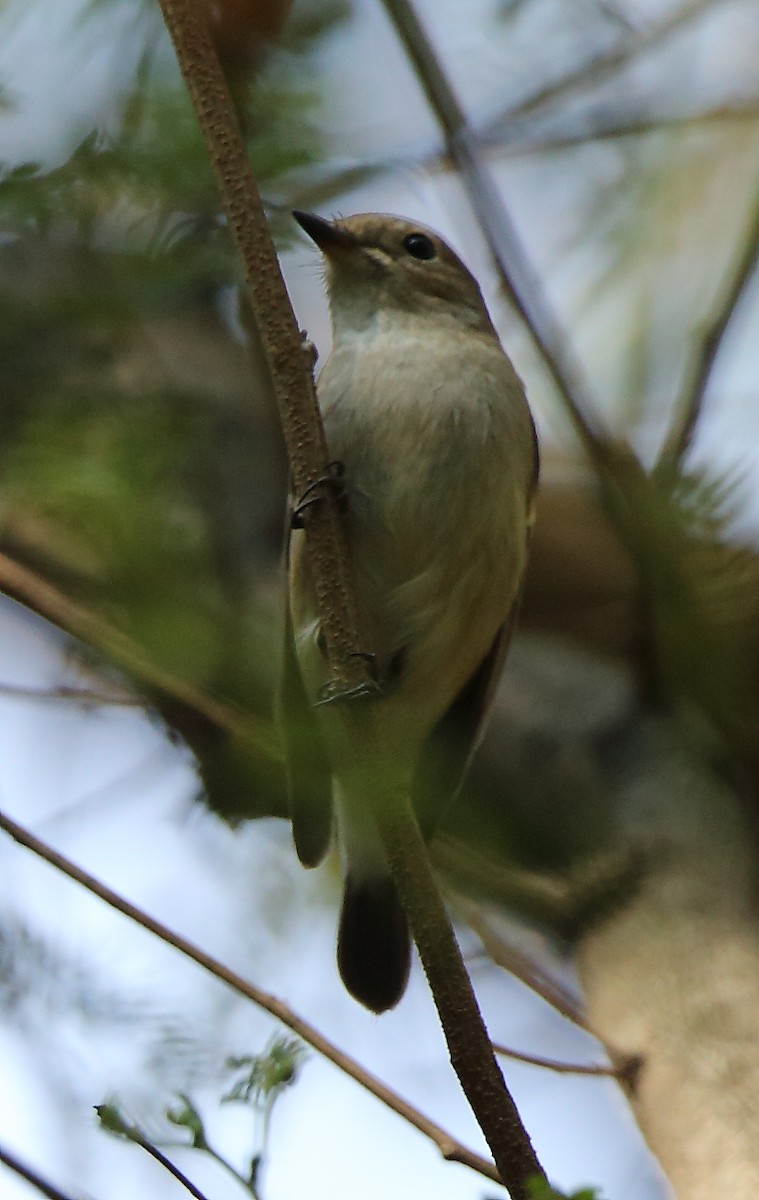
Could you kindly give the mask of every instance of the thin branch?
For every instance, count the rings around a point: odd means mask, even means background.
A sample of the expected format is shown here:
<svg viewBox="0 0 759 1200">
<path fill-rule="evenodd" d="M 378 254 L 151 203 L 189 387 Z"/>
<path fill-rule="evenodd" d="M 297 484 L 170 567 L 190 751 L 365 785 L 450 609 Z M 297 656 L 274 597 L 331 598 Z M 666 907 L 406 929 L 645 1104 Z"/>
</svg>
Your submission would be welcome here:
<svg viewBox="0 0 759 1200">
<path fill-rule="evenodd" d="M 174 45 L 180 69 L 192 101 L 217 180 L 228 225 L 244 266 L 248 300 L 268 366 L 285 440 L 296 496 L 327 474 L 328 452 L 315 395 L 309 355 L 293 314 L 223 72 L 208 29 L 206 8 L 192 0 L 160 0 L 163 16 Z M 306 511 L 307 551 L 312 571 L 330 666 L 336 680 L 347 690 L 371 683 L 366 659 L 362 657 L 357 607 L 351 582 L 346 537 L 336 505 L 327 503 L 310 506 Z"/>
<path fill-rule="evenodd" d="M 620 68 L 658 44 L 721 0 L 688 0 L 684 4 L 621 39 L 617 44 L 566 75 L 550 83 L 491 119 L 485 130 L 486 138 L 512 125 L 520 118 L 550 109 L 554 104 L 603 81 Z"/>
<path fill-rule="evenodd" d="M 759 201 L 756 201 L 744 241 L 723 283 L 721 296 L 703 329 L 695 352 L 692 356 L 675 410 L 676 414 L 672 428 L 665 441 L 657 467 L 673 467 L 680 462 L 690 447 L 701 414 L 708 385 L 721 348 L 738 306 L 755 271 L 759 257 Z"/>
<path fill-rule="evenodd" d="M 195 1200 L 207 1200 L 206 1196 L 160 1149 L 135 1130 L 135 1134 L 129 1139 L 142 1148 L 184 1187 Z"/>
<path fill-rule="evenodd" d="M 145 652 L 125 634 L 83 606 L 72 601 L 34 572 L 0 552 L 0 590 L 23 603 L 64 631 L 97 649 L 131 675 L 202 716 L 214 725 L 237 737 L 243 738 L 263 756 L 276 762 L 280 757 L 268 725 L 251 714 L 242 712 L 218 701 L 155 664 Z"/>
<path fill-rule="evenodd" d="M 41 1194 L 51 1200 L 72 1200 L 72 1198 L 66 1195 L 47 1181 L 35 1171 L 23 1163 L 11 1152 L 0 1146 L 0 1162 L 37 1189 Z"/>
<path fill-rule="evenodd" d="M 502 155 L 513 157 L 566 149 L 595 141 L 619 139 L 657 133 L 672 129 L 698 128 L 708 124 L 730 121 L 756 121 L 759 116 L 759 99 L 724 105 L 689 113 L 644 116 L 618 119 L 605 106 L 593 115 L 592 123 L 583 123 L 582 127 L 563 133 L 554 129 L 519 132 L 510 131 L 483 137 L 481 144 L 487 148 L 489 158 Z M 426 165 L 435 166 L 436 159 L 429 158 Z"/>
<path fill-rule="evenodd" d="M 477 911 L 477 906 L 469 904 L 459 897 L 455 903 L 466 923 L 482 944 L 485 953 L 491 961 L 523 983 L 561 1016 L 588 1033 L 592 1033 L 574 997 L 537 965 L 529 955 L 523 953 L 514 946 L 510 946 L 494 933 Z"/>
<path fill-rule="evenodd" d="M 270 1014 L 433 1142 L 445 1160 L 464 1165 L 495 1182 L 501 1182 L 500 1175 L 492 1163 L 466 1148 L 444 1129 L 426 1117 L 394 1091 L 331 1042 L 309 1023 L 295 1013 L 281 1000 L 246 980 L 184 937 L 158 921 L 102 883 L 0 811 L 0 828 L 18 843 L 34 853 L 103 901 L 186 956 L 223 983 Z"/>
<path fill-rule="evenodd" d="M 458 170 L 481 227 L 505 293 L 527 329 L 590 456 L 595 460 L 601 459 L 603 443 L 608 441 L 608 434 L 580 376 L 578 364 L 573 361 L 567 349 L 567 341 L 544 295 L 537 277 L 525 253 L 515 227 L 480 152 L 476 137 L 468 125 L 452 86 L 409 0 L 384 0 L 384 4 L 411 61 L 444 136 L 447 152 Z"/>
<path fill-rule="evenodd" d="M 562 1016 L 584 1031 L 593 1034 L 575 998 L 551 978 L 528 956 L 496 935 L 484 919 L 477 905 L 457 895 L 453 899 L 454 908 L 479 939 L 485 952 L 492 962 L 518 979 Z"/>
<path fill-rule="evenodd" d="M 609 1077 L 619 1081 L 629 1076 L 632 1069 L 639 1069 L 641 1059 L 629 1055 L 627 1061 L 618 1066 L 609 1066 L 569 1063 L 518 1051 L 498 1043 L 494 1042 L 493 1047 L 496 1053 L 516 1061 L 562 1074 L 582 1075 L 594 1077 Z"/>
<path fill-rule="evenodd" d="M 531 957 L 505 941 L 491 929 L 476 903 L 457 895 L 452 898 L 454 909 L 479 939 L 488 958 L 496 965 L 520 981 L 558 1013 L 595 1039 L 601 1046 L 612 1064 L 611 1068 L 591 1068 L 557 1065 L 551 1060 L 542 1060 L 534 1056 L 526 1056 L 494 1043 L 495 1052 L 551 1069 L 586 1074 L 610 1074 L 630 1092 L 634 1089 L 643 1060 L 640 1055 L 621 1052 L 605 1040 L 587 1021 L 575 998 L 544 971 Z"/>
<path fill-rule="evenodd" d="M 147 700 L 128 693 L 115 693 L 97 692 L 92 689 L 75 686 L 62 685 L 49 688 L 37 688 L 0 682 L 0 694 L 11 698 L 26 699 L 37 701 L 57 701 L 70 702 L 88 707 L 135 707 L 145 709 L 148 705 Z"/>
</svg>

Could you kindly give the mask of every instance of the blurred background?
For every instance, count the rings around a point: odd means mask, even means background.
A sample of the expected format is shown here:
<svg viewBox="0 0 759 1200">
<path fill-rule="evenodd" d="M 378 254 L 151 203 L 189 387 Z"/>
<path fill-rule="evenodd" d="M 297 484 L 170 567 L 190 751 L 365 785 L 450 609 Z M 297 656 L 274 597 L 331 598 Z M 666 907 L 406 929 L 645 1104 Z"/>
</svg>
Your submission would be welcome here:
<svg viewBox="0 0 759 1200">
<path fill-rule="evenodd" d="M 208 13 L 299 322 L 326 358 L 330 333 L 318 258 L 288 214 L 292 207 L 332 214 L 390 211 L 439 229 L 478 277 L 502 339 L 525 382 L 542 441 L 542 491 L 522 618 L 487 740 L 466 794 L 449 816 L 433 851 L 493 1038 L 521 1052 L 584 1065 L 645 1051 L 660 1018 L 648 986 L 671 954 L 649 931 L 707 904 L 730 924 L 752 906 L 759 765 L 756 747 L 759 493 L 756 258 L 759 251 L 759 13 L 752 0 L 401 0 L 207 0 Z M 146 0 L 6 0 L 0 7 L 0 515 L 0 808 L 102 879 L 287 1003 L 469 1146 L 484 1146 L 453 1078 L 420 970 L 398 1010 L 378 1020 L 343 994 L 333 962 L 339 864 L 302 872 L 291 849 L 271 707 L 278 663 L 286 465 L 270 388 L 206 155 L 156 3 Z M 0 894 L 0 1142 L 73 1197 L 179 1197 L 183 1188 L 140 1148 L 101 1129 L 92 1107 L 111 1101 L 215 1200 L 246 1193 L 213 1154 L 189 1147 L 193 1121 L 243 1176 L 259 1154 L 258 1200 L 349 1196 L 494 1198 L 498 1187 L 440 1158 L 432 1145 L 313 1052 L 292 1060 L 283 1080 L 221 1104 L 239 1074 L 228 1057 L 270 1056 L 281 1027 L 3 837 Z M 566 1075 L 504 1059 L 504 1071 L 551 1180 L 566 1189 L 595 1184 L 611 1199 L 659 1200 L 669 1188 L 641 1133 L 666 1161 L 653 1108 L 606 1076 Z M 667 849 L 681 884 L 647 909 L 646 936 L 616 937 L 616 910 L 633 920 L 649 892 L 632 888 L 641 845 Z M 1 1166 L 3 1197 L 37 1194 Z"/>
</svg>

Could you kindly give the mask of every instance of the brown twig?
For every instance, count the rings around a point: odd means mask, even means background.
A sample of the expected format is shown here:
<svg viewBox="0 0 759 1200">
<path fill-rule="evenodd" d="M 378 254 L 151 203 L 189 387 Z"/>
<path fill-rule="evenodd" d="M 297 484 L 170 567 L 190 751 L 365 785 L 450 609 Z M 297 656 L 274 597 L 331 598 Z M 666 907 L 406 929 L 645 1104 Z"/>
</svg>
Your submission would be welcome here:
<svg viewBox="0 0 759 1200">
<path fill-rule="evenodd" d="M 485 136 L 489 137 L 499 130 L 514 125 L 518 118 L 544 111 L 553 104 L 602 81 L 624 65 L 659 43 L 682 26 L 700 15 L 719 0 L 688 0 L 684 4 L 620 39 L 618 43 L 583 65 L 540 89 L 491 119 L 486 128 Z"/>
<path fill-rule="evenodd" d="M 737 308 L 754 273 L 759 259 L 759 201 L 755 201 L 754 208 L 744 240 L 723 284 L 722 292 L 712 314 L 705 323 L 683 383 L 672 428 L 666 439 L 657 464 L 659 468 L 673 467 L 680 462 L 690 447 L 702 411 L 706 390 L 722 345 Z"/>
<path fill-rule="evenodd" d="M 618 1080 L 626 1074 L 626 1068 L 624 1064 L 620 1067 L 569 1063 L 515 1050 L 499 1043 L 493 1042 L 493 1047 L 496 1053 L 525 1064 L 534 1066 L 562 1074 L 582 1075 L 594 1077 L 608 1077 Z"/>
<path fill-rule="evenodd" d="M 583 122 L 582 127 L 562 132 L 556 128 L 523 132 L 506 130 L 501 134 L 488 135 L 482 138 L 481 144 L 487 148 L 489 158 L 495 155 L 519 156 L 565 149 L 595 141 L 620 139 L 658 133 L 668 130 L 697 128 L 708 124 L 735 121 L 756 121 L 759 116 L 759 99 L 722 105 L 689 113 L 661 114 L 628 118 L 617 118 L 605 104 L 594 117 L 593 123 Z M 434 166 L 436 160 L 430 157 L 426 164 Z"/>
<path fill-rule="evenodd" d="M 218 181 L 228 223 L 244 263 L 251 307 L 269 363 L 296 490 L 299 494 L 327 473 L 327 449 L 303 344 L 297 330 L 216 53 L 210 39 L 203 11 L 191 0 L 159 0 L 196 111 Z M 441 1018 L 453 1065 L 494 1157 L 499 1176 L 515 1200 L 527 1200 L 528 1177 L 544 1175 L 497 1064 L 423 846 L 407 797 L 392 796 L 377 805 L 376 817 L 394 879 L 400 891 Z M 337 506 L 325 502 L 307 510 L 306 543 L 330 664 L 339 687 L 349 692 L 371 684 L 350 574 L 345 536 Z M 345 708 L 343 726 L 349 745 L 361 746 L 362 759 L 379 764 L 388 761 L 382 750 L 379 726 L 367 709 Z"/>
<path fill-rule="evenodd" d="M 444 136 L 447 152 L 459 171 L 484 235 L 504 291 L 531 336 L 584 445 L 593 460 L 601 458 L 603 443 L 609 439 L 601 419 L 581 380 L 578 364 L 571 360 L 564 335 L 541 289 L 504 202 L 497 190 L 450 82 L 409 0 L 384 0 L 384 4 L 411 61 Z"/>
<path fill-rule="evenodd" d="M 454 909 L 479 939 L 488 958 L 495 964 L 519 980 L 558 1013 L 595 1039 L 603 1048 L 612 1065 L 610 1068 L 570 1066 L 523 1054 L 494 1043 L 495 1051 L 538 1066 L 569 1073 L 594 1074 L 607 1074 L 613 1077 L 628 1091 L 633 1091 L 643 1061 L 640 1055 L 622 1052 L 607 1042 L 587 1021 L 575 998 L 552 978 L 529 956 L 507 942 L 493 931 L 482 915 L 478 905 L 458 895 L 453 898 Z"/>
<path fill-rule="evenodd" d="M 207 1200 L 206 1195 L 157 1147 L 142 1136 L 137 1136 L 133 1140 L 152 1157 L 196 1200 Z"/>
<path fill-rule="evenodd" d="M 34 853 L 103 901 L 183 954 L 226 985 L 270 1014 L 432 1141 L 446 1160 L 467 1166 L 492 1181 L 501 1182 L 498 1172 L 492 1163 L 466 1148 L 444 1129 L 425 1116 L 351 1057 L 342 1051 L 279 999 L 246 980 L 184 937 L 157 920 L 82 869 L 0 811 L 0 827 L 18 843 Z"/>
<path fill-rule="evenodd" d="M 95 1109 L 105 1130 L 115 1136 L 131 1142 L 145 1151 L 184 1187 L 195 1200 L 207 1200 L 206 1196 L 159 1148 L 146 1138 L 139 1128 L 125 1121 L 112 1105 L 96 1105 Z M 180 1148 L 187 1148 L 191 1143 L 187 1143 Z"/>
<path fill-rule="evenodd" d="M 130 674 L 157 691 L 186 706 L 219 728 L 243 739 L 270 761 L 277 761 L 280 756 L 268 725 L 251 714 L 242 712 L 218 701 L 160 667 L 127 635 L 81 605 L 71 600 L 34 572 L 0 552 L 0 590 L 25 604 L 61 629 L 100 651 Z"/>
<path fill-rule="evenodd" d="M 327 474 L 328 453 L 313 386 L 309 358 L 291 308 L 253 175 L 247 158 L 231 98 L 207 24 L 207 9 L 193 0 L 160 0 L 162 12 L 196 113 L 218 184 L 228 225 L 244 266 L 248 300 L 268 365 L 286 445 L 296 496 Z M 345 535 L 336 506 L 326 503 L 310 506 L 306 512 L 307 545 L 331 670 L 342 688 L 351 689 L 369 682 L 367 663 L 361 655 L 358 614 L 351 584 Z"/>
<path fill-rule="evenodd" d="M 0 1146 L 0 1162 L 37 1189 L 41 1194 L 51 1200 L 71 1200 L 71 1198 L 49 1183 L 35 1171 L 23 1163 L 11 1152 Z"/>
<path fill-rule="evenodd" d="M 0 682 L 0 694 L 10 698 L 27 699 L 36 701 L 69 702 L 89 707 L 130 707 L 145 708 L 147 703 L 146 699 L 125 693 L 115 693 L 97 692 L 89 688 L 63 685 L 49 688 L 37 688 Z"/>
<path fill-rule="evenodd" d="M 485 952 L 492 962 L 518 979 L 562 1016 L 581 1029 L 592 1034 L 579 1005 L 574 997 L 545 973 L 531 958 L 495 934 L 482 916 L 477 905 L 457 895 L 453 898 L 454 908 L 480 941 Z"/>
</svg>

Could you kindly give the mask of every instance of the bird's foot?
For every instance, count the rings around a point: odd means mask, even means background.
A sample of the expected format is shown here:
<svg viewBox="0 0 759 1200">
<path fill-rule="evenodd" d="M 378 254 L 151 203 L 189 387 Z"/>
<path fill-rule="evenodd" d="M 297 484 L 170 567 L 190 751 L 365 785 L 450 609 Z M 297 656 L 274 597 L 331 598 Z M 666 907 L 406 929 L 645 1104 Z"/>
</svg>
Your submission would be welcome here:
<svg viewBox="0 0 759 1200">
<path fill-rule="evenodd" d="M 346 502 L 345 472 L 344 464 L 336 460 L 328 463 L 324 474 L 309 484 L 294 505 L 291 512 L 291 528 L 301 530 L 304 526 L 304 513 L 310 508 L 328 498 L 342 506 Z"/>
<path fill-rule="evenodd" d="M 370 678 L 352 687 L 345 687 L 335 680 L 330 680 L 319 689 L 317 701 L 313 707 L 321 707 L 331 704 L 352 703 L 358 700 L 373 700 L 382 695 L 383 690 L 379 681 L 379 675 L 377 659 L 374 654 L 363 652 L 354 652 L 349 657 L 360 658 L 367 664 L 367 668 Z"/>
</svg>

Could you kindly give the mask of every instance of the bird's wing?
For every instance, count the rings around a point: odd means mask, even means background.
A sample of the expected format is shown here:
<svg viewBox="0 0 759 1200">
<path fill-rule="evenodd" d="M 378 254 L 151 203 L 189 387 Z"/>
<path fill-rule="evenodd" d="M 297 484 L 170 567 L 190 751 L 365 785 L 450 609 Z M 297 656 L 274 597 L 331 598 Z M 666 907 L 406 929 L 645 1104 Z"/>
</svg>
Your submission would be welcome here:
<svg viewBox="0 0 759 1200">
<path fill-rule="evenodd" d="M 507 617 L 480 663 L 425 740 L 414 780 L 413 803 L 422 834 L 427 840 L 432 836 L 441 817 L 460 789 L 482 736 L 486 717 L 499 681 L 518 616 L 523 588 L 522 582 Z M 528 552 L 534 514 L 534 506 L 539 466 L 537 441 L 533 430 L 535 464 L 527 499 L 526 548 Z"/>
<path fill-rule="evenodd" d="M 507 619 L 499 629 L 487 653 L 425 740 L 416 771 L 413 793 L 414 807 L 423 836 L 428 839 L 432 836 L 439 820 L 460 789 L 481 737 L 487 712 L 504 663 L 516 618 L 518 601 Z"/>
<path fill-rule="evenodd" d="M 286 785 L 295 846 L 300 862 L 309 867 L 318 865 L 328 851 L 332 829 L 332 785 L 331 772 L 316 716 L 306 691 L 296 653 L 292 619 L 289 601 L 286 605 L 283 656 L 277 707 L 285 758 Z"/>
</svg>

